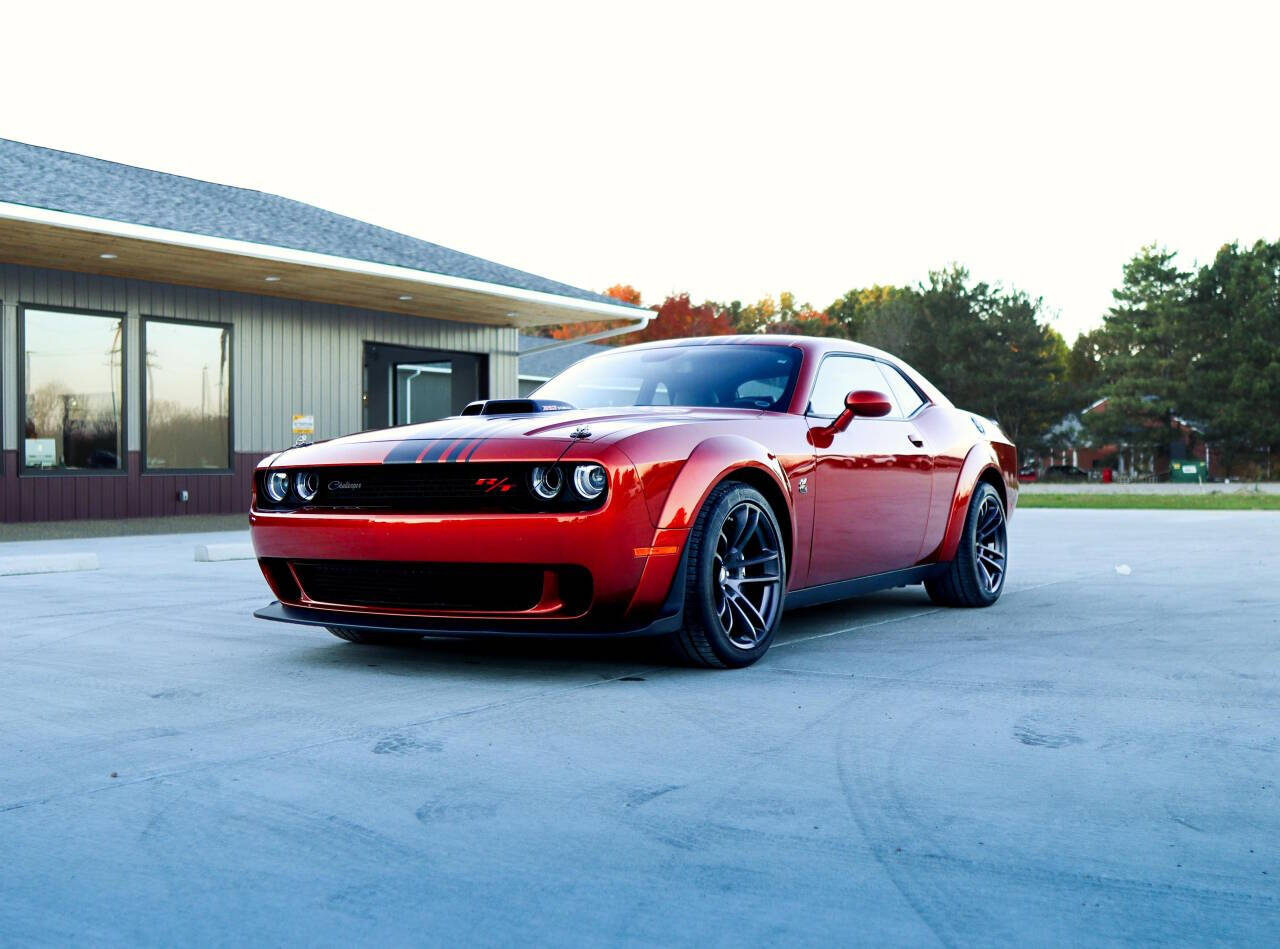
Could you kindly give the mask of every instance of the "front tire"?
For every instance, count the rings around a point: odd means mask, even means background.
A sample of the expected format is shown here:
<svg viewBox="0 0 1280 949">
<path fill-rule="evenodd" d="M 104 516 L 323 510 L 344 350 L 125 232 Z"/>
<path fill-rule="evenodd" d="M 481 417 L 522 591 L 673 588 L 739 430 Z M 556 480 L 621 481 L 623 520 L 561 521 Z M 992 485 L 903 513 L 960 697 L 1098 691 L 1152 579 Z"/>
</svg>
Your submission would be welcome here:
<svg viewBox="0 0 1280 949">
<path fill-rule="evenodd" d="M 327 631 L 338 638 L 352 643 L 368 645 L 397 646 L 413 645 L 421 638 L 411 635 L 371 631 L 350 627 L 326 627 Z"/>
<path fill-rule="evenodd" d="M 941 576 L 925 581 L 926 591 L 934 604 L 957 607 L 987 607 L 995 603 L 1001 595 L 1007 570 L 1007 523 L 1005 510 L 998 491 L 988 482 L 980 482 L 970 500 L 965 523 L 955 557 Z"/>
<path fill-rule="evenodd" d="M 707 499 L 689 536 L 683 628 L 671 638 L 678 656 L 690 664 L 711 668 L 741 668 L 755 663 L 767 652 L 781 618 L 786 578 L 785 551 L 778 522 L 765 498 L 754 488 L 730 480 L 717 486 Z"/>
</svg>

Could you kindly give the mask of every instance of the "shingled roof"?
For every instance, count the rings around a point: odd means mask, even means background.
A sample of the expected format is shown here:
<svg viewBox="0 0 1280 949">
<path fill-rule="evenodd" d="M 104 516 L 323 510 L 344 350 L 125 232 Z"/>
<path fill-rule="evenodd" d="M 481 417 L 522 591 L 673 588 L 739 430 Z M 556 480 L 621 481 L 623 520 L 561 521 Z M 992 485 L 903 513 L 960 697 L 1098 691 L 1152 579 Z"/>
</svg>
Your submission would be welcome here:
<svg viewBox="0 0 1280 949">
<path fill-rule="evenodd" d="M 170 230 L 334 256 L 577 299 L 618 305 L 619 301 L 280 196 L 159 172 L 0 138 L 0 202 Z"/>
<path fill-rule="evenodd" d="M 545 337 L 521 334 L 518 339 L 520 352 L 519 361 L 519 375 L 533 378 L 551 378 L 582 359 L 615 348 L 603 343 L 577 342 L 538 352 L 525 354 L 525 350 L 540 349 L 556 342 Z"/>
</svg>

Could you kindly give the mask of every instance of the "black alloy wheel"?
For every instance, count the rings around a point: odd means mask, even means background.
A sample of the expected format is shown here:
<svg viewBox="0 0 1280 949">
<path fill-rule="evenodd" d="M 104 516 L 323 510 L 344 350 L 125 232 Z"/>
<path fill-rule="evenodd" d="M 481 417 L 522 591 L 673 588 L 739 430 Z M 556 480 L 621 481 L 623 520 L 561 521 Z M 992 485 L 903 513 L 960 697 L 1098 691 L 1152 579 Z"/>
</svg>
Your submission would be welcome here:
<svg viewBox="0 0 1280 949">
<path fill-rule="evenodd" d="M 785 595 L 785 551 L 778 522 L 765 498 L 752 487 L 732 481 L 719 485 L 708 498 L 691 533 L 687 572 L 684 628 L 672 638 L 682 658 L 694 664 L 717 668 L 733 668 L 751 665 L 767 652 L 781 617 Z"/>
<path fill-rule="evenodd" d="M 985 492 L 977 511 L 974 541 L 974 554 L 984 589 L 988 593 L 998 596 L 1003 585 L 1007 556 L 1007 533 L 1003 506 L 996 494 Z"/>
<path fill-rule="evenodd" d="M 994 604 L 1001 595 L 1006 580 L 1008 557 L 1007 520 L 1004 505 L 998 492 L 990 483 L 980 482 L 970 500 L 965 524 L 956 555 L 940 576 L 925 581 L 925 587 L 932 601 L 940 605 L 963 607 L 985 607 Z"/>
</svg>

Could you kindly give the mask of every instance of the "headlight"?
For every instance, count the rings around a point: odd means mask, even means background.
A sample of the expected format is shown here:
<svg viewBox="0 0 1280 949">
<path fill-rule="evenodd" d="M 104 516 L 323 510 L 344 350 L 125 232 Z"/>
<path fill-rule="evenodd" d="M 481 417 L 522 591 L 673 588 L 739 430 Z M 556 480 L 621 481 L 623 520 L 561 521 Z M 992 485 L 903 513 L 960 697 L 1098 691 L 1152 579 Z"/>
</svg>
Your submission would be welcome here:
<svg viewBox="0 0 1280 949">
<path fill-rule="evenodd" d="M 309 503 L 315 499 L 319 487 L 318 474 L 314 472 L 298 472 L 294 478 L 294 490 L 297 496 L 305 503 Z"/>
<path fill-rule="evenodd" d="M 535 495 L 545 500 L 554 499 L 560 492 L 563 482 L 563 476 L 559 468 L 554 466 L 540 467 L 533 468 L 531 475 L 531 487 Z"/>
<path fill-rule="evenodd" d="M 267 497 L 274 503 L 281 503 L 287 498 L 289 487 L 289 476 L 287 472 L 281 471 L 272 471 L 265 477 L 264 486 Z"/>
<path fill-rule="evenodd" d="M 581 497 L 587 500 L 594 500 L 602 494 L 607 486 L 608 478 L 605 468 L 601 465 L 592 463 L 579 465 L 574 468 L 573 484 L 576 491 Z"/>
</svg>

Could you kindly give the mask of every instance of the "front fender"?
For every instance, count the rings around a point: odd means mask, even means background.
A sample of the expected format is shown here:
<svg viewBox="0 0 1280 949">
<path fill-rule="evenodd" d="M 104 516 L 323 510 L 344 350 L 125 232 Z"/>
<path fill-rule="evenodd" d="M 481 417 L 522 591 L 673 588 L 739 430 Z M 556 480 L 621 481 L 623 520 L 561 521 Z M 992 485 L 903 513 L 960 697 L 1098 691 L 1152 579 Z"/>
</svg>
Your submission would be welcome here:
<svg viewBox="0 0 1280 949">
<path fill-rule="evenodd" d="M 719 435 L 708 438 L 697 445 L 676 476 L 666 497 L 656 526 L 660 528 L 679 529 L 691 528 L 703 503 L 714 487 L 733 471 L 746 468 L 760 471 L 772 481 L 790 505 L 792 501 L 788 483 L 778 458 L 758 443 L 737 435 Z"/>
<path fill-rule="evenodd" d="M 992 471 L 1006 484 L 1007 479 L 1002 469 L 1001 461 L 993 445 L 988 442 L 982 442 L 973 446 L 966 457 L 961 469 L 950 509 L 946 530 L 936 559 L 940 562 L 947 562 L 955 558 L 963 530 L 970 501 L 979 481 L 985 472 Z"/>
</svg>

